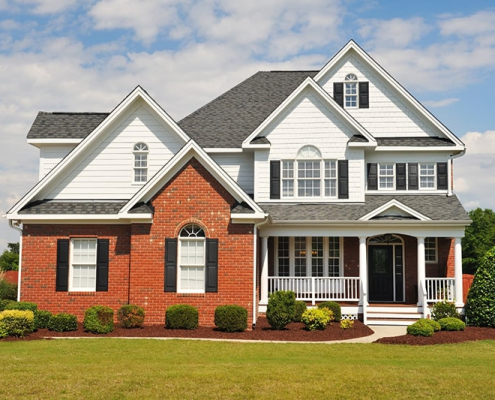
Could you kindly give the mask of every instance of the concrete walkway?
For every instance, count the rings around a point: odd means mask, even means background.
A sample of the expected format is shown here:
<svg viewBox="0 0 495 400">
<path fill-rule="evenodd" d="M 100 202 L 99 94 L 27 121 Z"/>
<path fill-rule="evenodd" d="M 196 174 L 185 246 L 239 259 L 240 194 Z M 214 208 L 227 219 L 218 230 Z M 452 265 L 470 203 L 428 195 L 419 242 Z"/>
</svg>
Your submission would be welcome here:
<svg viewBox="0 0 495 400">
<path fill-rule="evenodd" d="M 327 343 L 371 343 L 381 338 L 386 337 L 392 337 L 405 335 L 407 332 L 407 326 L 384 326 L 375 325 L 369 326 L 374 332 L 372 335 L 364 337 L 345 340 L 338 341 L 326 342 Z"/>
</svg>

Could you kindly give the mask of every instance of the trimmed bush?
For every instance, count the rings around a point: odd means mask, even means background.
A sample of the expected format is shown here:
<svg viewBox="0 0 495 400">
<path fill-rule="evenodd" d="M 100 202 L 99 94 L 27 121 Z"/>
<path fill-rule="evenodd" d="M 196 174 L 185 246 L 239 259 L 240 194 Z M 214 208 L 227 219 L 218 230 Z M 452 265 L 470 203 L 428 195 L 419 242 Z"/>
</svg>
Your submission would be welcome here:
<svg viewBox="0 0 495 400">
<path fill-rule="evenodd" d="M 15 336 L 22 337 L 34 331 L 34 313 L 29 310 L 5 310 L 0 313 L 0 335 L 4 337 L 9 336 Z"/>
<path fill-rule="evenodd" d="M 35 324 L 35 329 L 44 329 L 48 328 L 49 321 L 52 315 L 52 313 L 48 311 L 41 310 L 37 310 L 34 314 Z"/>
<path fill-rule="evenodd" d="M 51 316 L 48 323 L 48 329 L 52 331 L 61 332 L 70 331 L 74 331 L 78 329 L 77 317 L 74 315 L 66 313 L 60 313 Z"/>
<path fill-rule="evenodd" d="M 441 326 L 437 321 L 430 319 L 426 319 L 426 320 L 434 330 L 434 332 L 437 332 L 441 330 Z"/>
<path fill-rule="evenodd" d="M 441 327 L 441 330 L 446 331 L 463 331 L 465 328 L 465 323 L 461 320 L 457 318 L 449 317 L 439 320 L 438 322 Z"/>
<path fill-rule="evenodd" d="M 341 320 L 340 325 L 341 329 L 348 330 L 346 329 L 350 329 L 354 327 L 354 322 L 353 320 L 345 319 L 343 320 Z"/>
<path fill-rule="evenodd" d="M 427 319 L 419 319 L 419 320 L 412 324 L 407 327 L 407 333 L 414 336 L 420 336 L 429 337 L 433 335 L 434 333 L 434 329 L 433 327 Z"/>
<path fill-rule="evenodd" d="M 326 301 L 321 303 L 318 305 L 318 308 L 327 308 L 332 311 L 334 320 L 335 321 L 339 322 L 341 319 L 341 309 L 340 305 L 336 302 L 330 301 Z"/>
<path fill-rule="evenodd" d="M 97 305 L 88 308 L 85 313 L 83 324 L 85 331 L 96 334 L 105 334 L 113 331 L 114 325 L 114 313 L 113 309 L 105 306 L 101 306 Z"/>
<path fill-rule="evenodd" d="M 441 319 L 449 317 L 460 318 L 460 315 L 457 310 L 454 303 L 450 303 L 444 300 L 445 301 L 435 303 L 431 308 L 432 320 L 438 321 Z"/>
<path fill-rule="evenodd" d="M 165 316 L 165 322 L 166 328 L 171 329 L 196 329 L 198 326 L 198 318 L 199 320 L 198 310 L 194 307 L 189 305 L 183 304 L 176 304 L 178 305 L 173 305 L 167 308 Z"/>
<path fill-rule="evenodd" d="M 305 302 L 300 300 L 297 300 L 295 303 L 295 312 L 293 321 L 296 322 L 301 322 L 301 318 L 303 313 L 307 310 L 307 306 Z"/>
<path fill-rule="evenodd" d="M 480 265 L 477 270 L 472 284 L 468 294 L 465 310 L 466 319 L 469 325 L 495 328 L 495 246 L 486 253 L 482 259 Z"/>
<path fill-rule="evenodd" d="M 14 300 L 14 302 L 17 298 L 17 284 L 12 284 L 2 279 L 0 279 L 0 300 Z"/>
<path fill-rule="evenodd" d="M 333 314 L 331 310 L 325 307 L 320 308 L 314 308 L 306 310 L 302 315 L 301 320 L 305 325 L 307 329 L 311 331 L 318 330 L 324 330 L 333 318 Z"/>
<path fill-rule="evenodd" d="M 271 294 L 268 301 L 266 316 L 269 323 L 273 329 L 279 330 L 283 329 L 286 325 L 294 320 L 295 310 L 295 293 L 291 291 L 276 291 Z"/>
<path fill-rule="evenodd" d="M 247 327 L 247 320 L 248 314 L 246 309 L 240 306 L 234 305 L 226 305 L 222 306 L 218 306 L 215 310 L 215 314 L 214 319 L 215 324 L 219 330 L 227 332 L 240 332 L 244 331 Z"/>
<path fill-rule="evenodd" d="M 6 299 L 1 299 L 3 300 L 0 300 L 0 312 L 5 310 L 8 305 L 12 302 L 14 301 Z"/>
<path fill-rule="evenodd" d="M 15 301 L 8 304 L 5 309 L 15 310 L 19 310 L 24 311 L 29 310 L 33 312 L 33 315 L 37 310 L 37 305 L 36 303 L 28 302 L 15 302 Z"/>
<path fill-rule="evenodd" d="M 117 318 L 123 328 L 129 329 L 136 328 L 142 328 L 144 324 L 145 317 L 145 313 L 143 308 L 136 305 L 124 305 L 118 310 L 117 314 Z"/>
</svg>

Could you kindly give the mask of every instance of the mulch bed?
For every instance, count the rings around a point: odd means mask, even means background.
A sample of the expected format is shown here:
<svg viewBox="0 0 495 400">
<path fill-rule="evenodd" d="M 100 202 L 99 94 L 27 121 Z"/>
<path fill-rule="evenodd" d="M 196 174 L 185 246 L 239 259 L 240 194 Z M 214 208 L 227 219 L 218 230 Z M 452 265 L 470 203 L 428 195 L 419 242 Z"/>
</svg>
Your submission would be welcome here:
<svg viewBox="0 0 495 400">
<path fill-rule="evenodd" d="M 353 328 L 345 330 L 340 328 L 340 323 L 335 322 L 324 330 L 320 331 L 307 331 L 302 323 L 289 323 L 284 330 L 272 330 L 265 317 L 260 317 L 254 330 L 242 332 L 229 333 L 218 331 L 216 328 L 200 327 L 194 330 L 175 330 L 167 329 L 162 325 L 150 325 L 140 329 L 125 329 L 121 328 L 116 324 L 113 332 L 105 335 L 97 335 L 85 332 L 81 323 L 77 331 L 73 331 L 60 333 L 41 329 L 23 338 L 16 338 L 10 337 L 1 340 L 5 341 L 28 340 L 37 340 L 52 337 L 164 337 L 191 338 L 256 340 L 273 341 L 325 341 L 342 340 L 368 336 L 374 332 L 367 326 L 356 320 Z"/>
<path fill-rule="evenodd" d="M 495 329 L 491 328 L 471 327 L 467 326 L 464 331 L 443 331 L 435 332 L 433 336 L 429 337 L 406 335 L 394 337 L 388 337 L 379 339 L 374 343 L 391 344 L 423 345 L 445 344 L 458 343 L 470 341 L 485 340 L 495 340 Z"/>
</svg>

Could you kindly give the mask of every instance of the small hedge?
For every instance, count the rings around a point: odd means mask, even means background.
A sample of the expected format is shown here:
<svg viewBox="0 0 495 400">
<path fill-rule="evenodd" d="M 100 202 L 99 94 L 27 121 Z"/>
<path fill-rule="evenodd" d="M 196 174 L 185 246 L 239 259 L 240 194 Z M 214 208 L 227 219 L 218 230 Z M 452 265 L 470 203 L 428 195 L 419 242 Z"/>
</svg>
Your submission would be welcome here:
<svg viewBox="0 0 495 400">
<path fill-rule="evenodd" d="M 118 310 L 117 314 L 117 318 L 123 328 L 129 329 L 136 328 L 142 328 L 144 324 L 145 317 L 145 313 L 143 308 L 136 305 L 124 305 Z"/>
<path fill-rule="evenodd" d="M 270 294 L 267 307 L 266 318 L 273 329 L 279 330 L 283 329 L 286 325 L 294 320 L 295 312 L 295 293 L 291 291 L 277 291 Z"/>
<path fill-rule="evenodd" d="M 407 327 L 407 333 L 414 336 L 422 336 L 429 337 L 433 335 L 434 333 L 434 329 L 429 320 L 425 319 L 419 319 L 419 320 L 412 324 Z"/>
<path fill-rule="evenodd" d="M 35 325 L 35 329 L 44 329 L 48 328 L 49 321 L 52 315 L 52 313 L 48 311 L 41 310 L 37 310 L 34 314 Z"/>
<path fill-rule="evenodd" d="M 247 327 L 247 318 L 248 314 L 246 309 L 242 307 L 235 305 L 226 305 L 222 306 L 218 306 L 215 310 L 215 314 L 214 319 L 215 324 L 219 330 L 227 332 L 240 332 L 244 331 Z"/>
<path fill-rule="evenodd" d="M 346 329 L 350 329 L 354 327 L 354 322 L 353 320 L 345 319 L 343 320 L 341 320 L 340 325 L 341 329 L 348 330 Z"/>
<path fill-rule="evenodd" d="M 28 334 L 33 332 L 35 327 L 34 322 L 34 313 L 29 310 L 5 310 L 0 313 L 0 337 L 13 336 L 22 337 Z"/>
<path fill-rule="evenodd" d="M 0 300 L 16 300 L 17 298 L 17 284 L 12 284 L 3 279 L 0 279 Z"/>
<path fill-rule="evenodd" d="M 1 300 L 0 301 L 0 312 L 5 310 L 8 305 L 12 302 L 14 301 L 12 300 L 7 299 L 3 299 Z"/>
<path fill-rule="evenodd" d="M 463 331 L 465 328 L 465 323 L 461 320 L 457 318 L 449 317 L 439 320 L 438 322 L 441 327 L 441 330 L 446 331 Z"/>
<path fill-rule="evenodd" d="M 85 331 L 96 334 L 105 334 L 113 331 L 114 325 L 114 313 L 113 309 L 105 306 L 101 306 L 97 305 L 88 308 L 85 313 L 83 324 Z"/>
<path fill-rule="evenodd" d="M 195 307 L 189 305 L 183 304 L 176 304 L 178 305 L 173 305 L 167 308 L 165 316 L 165 322 L 166 328 L 171 329 L 196 329 L 198 326 L 198 322 L 199 318 L 198 311 Z"/>
<path fill-rule="evenodd" d="M 441 330 L 441 326 L 437 321 L 430 319 L 426 319 L 426 320 L 434 330 L 434 332 L 437 332 Z"/>
<path fill-rule="evenodd" d="M 302 315 L 301 320 L 305 325 L 307 329 L 311 331 L 318 330 L 324 330 L 329 323 L 334 319 L 333 314 L 331 310 L 325 307 L 320 308 L 314 308 L 306 310 Z"/>
<path fill-rule="evenodd" d="M 457 310 L 454 303 L 450 303 L 444 300 L 445 301 L 435 303 L 432 307 L 431 312 L 433 320 L 438 321 L 441 319 L 449 317 L 460 318 L 460 315 Z"/>
<path fill-rule="evenodd" d="M 301 318 L 303 313 L 307 310 L 307 306 L 305 302 L 300 300 L 296 300 L 295 305 L 295 312 L 293 321 L 296 322 L 301 322 Z"/>
<path fill-rule="evenodd" d="M 52 331 L 61 332 L 70 331 L 74 331 L 78 329 L 77 317 L 74 315 L 66 313 L 60 313 L 51 316 L 48 323 L 48 329 Z"/>
<path fill-rule="evenodd" d="M 16 310 L 20 310 L 24 311 L 29 310 L 33 312 L 34 314 L 37 310 L 37 305 L 36 303 L 28 302 L 12 302 L 7 305 L 5 309 Z"/>
<path fill-rule="evenodd" d="M 341 309 L 340 305 L 336 302 L 330 301 L 326 301 L 321 303 L 318 305 L 318 308 L 327 308 L 332 311 L 333 315 L 333 320 L 338 322 L 341 321 Z"/>
</svg>

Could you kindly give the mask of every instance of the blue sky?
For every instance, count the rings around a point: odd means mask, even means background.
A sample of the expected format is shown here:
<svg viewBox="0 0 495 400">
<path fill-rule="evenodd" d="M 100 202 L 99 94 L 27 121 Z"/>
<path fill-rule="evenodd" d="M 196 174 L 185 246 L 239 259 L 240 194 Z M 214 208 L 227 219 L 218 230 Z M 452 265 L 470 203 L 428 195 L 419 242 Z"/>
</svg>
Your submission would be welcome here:
<svg viewBox="0 0 495 400">
<path fill-rule="evenodd" d="M 467 155 L 455 162 L 455 190 L 468 210 L 477 207 L 495 209 L 495 7 L 494 1 L 440 0 L 418 0 L 410 2 L 394 0 L 267 0 L 246 2 L 226 0 L 0 0 L 0 137 L 3 155 L 0 159 L 0 213 L 4 214 L 38 180 L 38 150 L 26 143 L 26 135 L 38 111 L 109 111 L 138 84 L 143 86 L 177 121 L 258 70 L 297 69 L 319 69 L 351 38 L 355 40 L 468 146 Z M 0 252 L 9 242 L 18 240 L 18 234 L 5 221 L 0 224 Z"/>
</svg>

